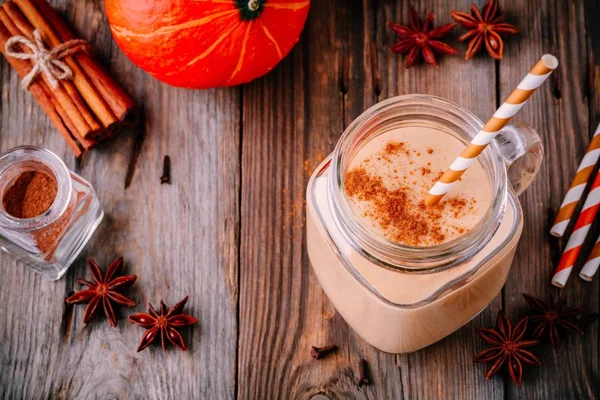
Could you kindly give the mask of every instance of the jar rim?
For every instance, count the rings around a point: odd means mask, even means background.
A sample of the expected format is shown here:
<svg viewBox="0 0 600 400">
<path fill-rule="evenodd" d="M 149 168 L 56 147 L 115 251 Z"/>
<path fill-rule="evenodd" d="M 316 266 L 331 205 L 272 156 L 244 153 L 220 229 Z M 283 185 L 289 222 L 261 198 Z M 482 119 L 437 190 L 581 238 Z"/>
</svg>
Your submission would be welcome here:
<svg viewBox="0 0 600 400">
<path fill-rule="evenodd" d="M 366 134 L 366 130 L 375 118 L 390 112 L 416 110 L 422 114 L 408 113 L 412 117 L 430 115 L 439 119 L 453 118 L 465 127 L 459 130 L 463 135 L 462 139 L 468 142 L 483 126 L 483 122 L 472 113 L 460 105 L 436 96 L 416 94 L 393 97 L 376 104 L 365 111 L 348 126 L 340 138 L 333 153 L 329 173 L 328 185 L 329 203 L 336 224 L 357 251 L 377 264 L 390 269 L 411 273 L 429 273 L 448 269 L 463 263 L 479 251 L 489 242 L 500 225 L 506 207 L 508 188 L 506 168 L 497 144 L 493 142 L 484 150 L 479 158 L 490 180 L 491 190 L 495 195 L 482 218 L 466 233 L 452 240 L 439 244 L 421 247 L 404 245 L 393 241 L 368 229 L 358 222 L 350 205 L 344 189 L 345 167 L 344 156 L 362 135 Z"/>
<path fill-rule="evenodd" d="M 71 199 L 72 187 L 69 170 L 61 159 L 54 153 L 49 150 L 35 146 L 20 146 L 11 149 L 0 155 L 0 196 L 3 196 L 7 188 L 6 175 L 21 165 L 25 166 L 29 163 L 37 163 L 43 165 L 56 181 L 57 187 L 57 194 L 52 204 L 46 211 L 39 215 L 32 218 L 18 218 L 11 215 L 5 210 L 4 205 L 0 203 L 0 227 L 9 230 L 23 232 L 35 231 L 41 229 L 50 225 L 60 218 L 68 208 Z M 32 167 L 27 170 L 34 170 Z"/>
</svg>

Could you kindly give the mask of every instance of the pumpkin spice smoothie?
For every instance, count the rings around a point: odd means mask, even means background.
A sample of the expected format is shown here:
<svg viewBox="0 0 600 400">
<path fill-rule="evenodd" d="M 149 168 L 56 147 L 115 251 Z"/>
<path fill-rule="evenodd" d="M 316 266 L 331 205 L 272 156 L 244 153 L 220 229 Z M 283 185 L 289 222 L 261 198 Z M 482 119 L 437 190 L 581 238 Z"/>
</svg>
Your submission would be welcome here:
<svg viewBox="0 0 600 400">
<path fill-rule="evenodd" d="M 498 194 L 497 185 L 481 161 L 473 164 L 441 202 L 431 207 L 426 207 L 424 202 L 427 192 L 465 146 L 465 141 L 460 139 L 442 124 L 417 123 L 394 126 L 380 131 L 374 128 L 363 136 L 349 136 L 346 147 L 332 155 L 332 164 L 326 159 L 312 176 L 307 189 L 307 247 L 313 269 L 323 289 L 339 313 L 360 336 L 378 349 L 392 353 L 408 353 L 427 346 L 443 338 L 465 324 L 490 303 L 504 285 L 522 228 L 519 205 L 509 196 L 501 218 L 489 221 L 492 204 Z M 432 254 L 439 254 L 441 265 L 432 258 L 422 262 Z"/>
</svg>

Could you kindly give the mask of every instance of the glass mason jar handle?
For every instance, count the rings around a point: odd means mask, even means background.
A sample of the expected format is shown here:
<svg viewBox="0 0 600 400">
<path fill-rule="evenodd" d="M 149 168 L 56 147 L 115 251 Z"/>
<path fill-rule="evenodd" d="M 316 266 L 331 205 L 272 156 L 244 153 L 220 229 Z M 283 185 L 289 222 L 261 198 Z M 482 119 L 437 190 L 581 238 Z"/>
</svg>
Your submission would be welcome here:
<svg viewBox="0 0 600 400">
<path fill-rule="evenodd" d="M 528 124 L 518 122 L 505 126 L 495 139 L 506 164 L 508 181 L 509 181 L 515 193 L 519 195 L 527 189 L 537 174 L 544 156 L 543 146 L 540 138 L 536 130 Z"/>
</svg>

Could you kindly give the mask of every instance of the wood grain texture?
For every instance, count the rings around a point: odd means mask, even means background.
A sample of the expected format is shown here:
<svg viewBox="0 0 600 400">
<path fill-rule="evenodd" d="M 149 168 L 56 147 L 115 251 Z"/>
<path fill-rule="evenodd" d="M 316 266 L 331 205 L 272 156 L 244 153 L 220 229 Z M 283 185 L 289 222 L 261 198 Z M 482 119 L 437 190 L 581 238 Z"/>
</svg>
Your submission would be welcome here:
<svg viewBox="0 0 600 400">
<path fill-rule="evenodd" d="M 145 136 L 130 188 L 124 191 L 124 180 L 136 137 L 135 132 L 126 133 L 91 153 L 77 166 L 68 151 L 28 93 L 21 89 L 14 74 L 2 63 L 2 150 L 24 143 L 39 144 L 54 150 L 85 178 L 93 183 L 106 214 L 105 219 L 80 258 L 64 278 L 57 282 L 47 282 L 3 255 L 0 259 L 4 270 L 0 288 L 0 399 L 183 398 L 225 399 L 234 397 L 236 375 L 238 238 L 239 222 L 239 88 L 198 91 L 178 90 L 159 83 L 132 65 L 120 52 L 111 38 L 101 2 L 70 2 L 67 14 L 74 26 L 99 52 L 102 59 L 140 104 L 145 114 Z M 136 311 L 146 310 L 148 301 L 156 305 L 162 299 L 170 306 L 189 293 L 190 297 L 186 310 L 199 319 L 199 324 L 181 331 L 189 349 L 185 353 L 171 347 L 164 354 L 158 345 L 139 353 L 134 352 L 145 330 L 128 322 L 125 317 L 131 310 L 123 310 L 117 329 L 109 327 L 103 318 L 84 327 L 82 306 L 67 307 L 64 300 L 71 290 L 75 290 L 74 277 L 89 277 L 84 259 L 91 256 L 104 267 L 117 255 L 124 255 L 126 272 L 138 274 L 138 281 L 129 292 L 138 303 Z M 159 181 L 164 154 L 171 155 L 173 166 L 173 184 L 161 185 Z M 59 9 L 64 10 L 68 2 L 60 2 Z"/>
<path fill-rule="evenodd" d="M 581 159 L 585 153 L 591 134 L 598 123 L 591 121 L 590 110 L 599 108 L 588 96 L 589 68 L 587 61 L 589 48 L 587 41 L 592 35 L 585 36 L 582 29 L 586 24 L 586 5 L 582 2 L 566 2 L 544 1 L 537 5 L 522 3 L 519 11 L 510 16 L 522 30 L 521 38 L 515 46 L 508 47 L 505 59 L 500 65 L 500 98 L 507 97 L 515 83 L 521 79 L 520 73 L 536 62 L 540 55 L 548 52 L 558 56 L 560 66 L 545 85 L 537 91 L 518 116 L 518 120 L 528 123 L 538 129 L 546 149 L 546 159 L 536 180 L 521 198 L 525 216 L 522 239 L 504 290 L 504 307 L 508 315 L 515 319 L 527 314 L 527 306 L 520 293 L 528 293 L 543 298 L 549 293 L 555 296 L 566 292 L 568 305 L 590 304 L 594 310 L 598 310 L 598 280 L 588 283 L 578 277 L 579 270 L 585 259 L 585 253 L 576 265 L 565 289 L 559 290 L 549 285 L 552 273 L 557 264 L 566 239 L 561 243 L 548 235 L 553 219 Z M 563 340 L 559 351 L 553 351 L 549 345 L 540 346 L 535 350 L 543 364 L 543 368 L 529 368 L 525 373 L 523 386 L 518 388 L 506 381 L 507 394 L 511 398 L 596 398 L 600 393 L 598 383 L 598 323 L 587 328 L 584 337 L 570 336 L 563 331 Z M 597 237 L 598 229 L 589 234 L 588 243 L 593 243 Z M 539 26 L 552 26 L 552 30 L 539 30 Z M 594 112 L 594 119 L 598 119 L 598 113 Z"/>
<path fill-rule="evenodd" d="M 484 325 L 493 320 L 500 306 L 499 299 L 495 299 L 491 305 L 464 327 L 452 335 L 430 347 L 416 353 L 398 357 L 398 363 L 402 369 L 406 371 L 406 382 L 404 382 L 409 399 L 435 398 L 488 399 L 499 399 L 504 397 L 501 383 L 497 380 L 482 383 L 485 367 L 481 365 L 473 365 L 472 358 L 483 346 L 475 331 L 475 327 Z M 443 97 L 464 106 L 484 121 L 492 115 L 495 109 L 496 88 L 495 63 L 486 53 L 467 61 L 462 58 L 467 45 L 452 41 L 451 45 L 459 49 L 461 54 L 440 58 L 440 69 L 423 66 L 405 69 L 403 65 L 403 59 L 388 51 L 382 54 L 386 68 L 383 75 L 388 77 L 382 88 L 382 99 L 400 94 L 423 93 Z M 468 1 L 432 1 L 420 2 L 416 8 L 422 17 L 428 10 L 435 10 L 436 26 L 453 21 L 448 17 L 451 10 L 468 10 L 472 2 Z M 385 14 L 378 26 L 382 26 L 384 21 L 409 21 L 409 5 L 402 2 L 400 7 L 384 2 Z M 387 46 L 394 42 L 395 36 L 386 28 L 382 33 L 386 39 Z M 455 32 L 457 36 L 464 31 L 458 26 Z"/>
<path fill-rule="evenodd" d="M 348 38 L 342 37 L 339 14 L 347 11 L 342 3 L 313 2 L 301 42 L 275 71 L 264 78 L 245 86 L 243 96 L 242 179 L 242 224 L 240 246 L 240 322 L 238 394 L 240 398 L 307 398 L 319 394 L 341 399 L 363 397 L 365 392 L 357 389 L 355 368 L 358 361 L 354 341 L 349 341 L 349 329 L 328 302 L 310 271 L 304 243 L 304 201 L 306 185 L 309 175 L 321 159 L 330 152 L 343 128 L 343 104 L 340 86 L 343 64 L 343 47 L 348 46 Z M 321 363 L 310 358 L 310 346 L 337 343 L 340 349 Z"/>
<path fill-rule="evenodd" d="M 567 337 L 557 353 L 545 345 L 536 350 L 545 366 L 526 369 L 523 386 L 517 388 L 504 375 L 485 382 L 486 365 L 472 365 L 472 356 L 485 347 L 474 327 L 493 325 L 497 311 L 503 308 L 513 320 L 527 313 L 521 292 L 541 296 L 552 290 L 548 279 L 560 255 L 561 244 L 547 232 L 594 128 L 600 120 L 600 6 L 596 0 L 516 2 L 501 1 L 501 7 L 522 32 L 506 42 L 504 61 L 495 62 L 484 53 L 466 62 L 461 55 L 441 57 L 439 70 L 425 65 L 404 70 L 402 57 L 388 51 L 396 39 L 387 22 L 408 22 L 409 2 L 382 0 L 313 0 L 304 35 L 288 57 L 269 74 L 243 87 L 200 91 L 177 90 L 158 82 L 129 62 L 111 39 L 101 0 L 52 1 L 140 104 L 144 115 L 143 130 L 127 132 L 76 163 L 60 137 L 5 62 L 0 63 L 0 150 L 23 144 L 37 144 L 56 152 L 73 169 L 92 182 L 106 211 L 106 218 L 84 253 L 63 279 L 54 283 L 45 281 L 4 255 L 0 255 L 0 399 L 177 398 L 226 399 L 427 399 L 600 398 L 598 323 L 589 326 L 584 337 Z M 486 120 L 544 51 L 558 55 L 561 65 L 549 81 L 536 93 L 515 119 L 536 126 L 543 138 L 548 156 L 535 183 L 522 197 L 526 227 L 504 293 L 469 324 L 427 349 L 406 356 L 377 352 L 352 331 L 329 302 L 311 270 L 305 248 L 304 193 L 310 173 L 333 149 L 344 128 L 371 104 L 400 94 L 427 93 L 455 101 Z M 137 312 L 162 299 L 170 305 L 189 293 L 188 311 L 200 320 L 196 326 L 183 332 L 189 351 L 150 349 L 138 354 L 135 350 L 144 330 L 127 322 L 125 309 L 116 330 L 102 320 L 83 326 L 83 307 L 67 307 L 63 300 L 75 287 L 74 278 L 87 276 L 85 260 L 89 255 L 105 267 L 117 254 L 126 257 L 126 271 L 140 277 L 130 292 L 138 303 Z M 585 284 L 574 273 L 565 291 L 571 304 L 589 304 L 598 311 L 600 280 Z M 449 10 L 468 10 L 472 0 L 421 0 L 413 2 L 420 14 L 434 9 L 437 25 L 450 22 Z M 319 362 L 310 357 L 310 345 L 338 344 L 340 350 Z M 368 360 L 374 384 L 357 387 L 359 359 Z M 172 185 L 159 185 L 163 155 L 172 158 Z M 131 170 L 131 184 L 124 190 L 125 171 Z M 449 40 L 464 53 L 466 46 Z"/>
</svg>

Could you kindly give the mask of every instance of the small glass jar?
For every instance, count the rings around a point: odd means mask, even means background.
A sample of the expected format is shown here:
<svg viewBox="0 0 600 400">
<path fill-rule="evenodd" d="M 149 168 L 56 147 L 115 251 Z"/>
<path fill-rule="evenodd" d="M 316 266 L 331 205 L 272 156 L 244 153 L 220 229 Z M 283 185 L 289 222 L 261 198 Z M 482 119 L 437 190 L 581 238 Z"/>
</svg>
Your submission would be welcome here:
<svg viewBox="0 0 600 400">
<path fill-rule="evenodd" d="M 506 280 L 522 230 L 523 218 L 517 195 L 524 191 L 536 175 L 543 157 L 541 142 L 535 130 L 524 124 L 508 125 L 483 152 L 479 159 L 490 183 L 491 203 L 481 220 L 468 232 L 457 238 L 441 244 L 424 247 L 405 246 L 389 240 L 363 225 L 351 207 L 344 189 L 344 177 L 354 157 L 365 144 L 380 135 L 398 128 L 431 128 L 452 136 L 467 145 L 484 124 L 466 109 L 441 98 L 425 95 L 408 95 L 389 99 L 373 106 L 351 123 L 338 142 L 333 153 L 325 159 L 312 175 L 307 188 L 307 250 L 312 267 L 323 289 L 339 313 L 362 338 L 380 350 L 392 353 L 406 353 L 415 351 L 440 340 L 465 324 L 480 312 L 498 295 Z"/>
<path fill-rule="evenodd" d="M 49 150 L 32 146 L 23 146 L 9 150 L 0 156 L 0 193 L 3 199 L 5 193 L 24 172 L 40 172 L 46 174 L 56 182 L 57 188 L 56 196 L 51 206 L 43 213 L 32 218 L 17 218 L 9 214 L 2 203 L 0 207 L 0 248 L 26 264 L 35 271 L 51 280 L 58 280 L 77 257 L 96 229 L 103 217 L 103 212 L 92 186 L 84 179 L 69 170 L 61 159 Z"/>
</svg>

